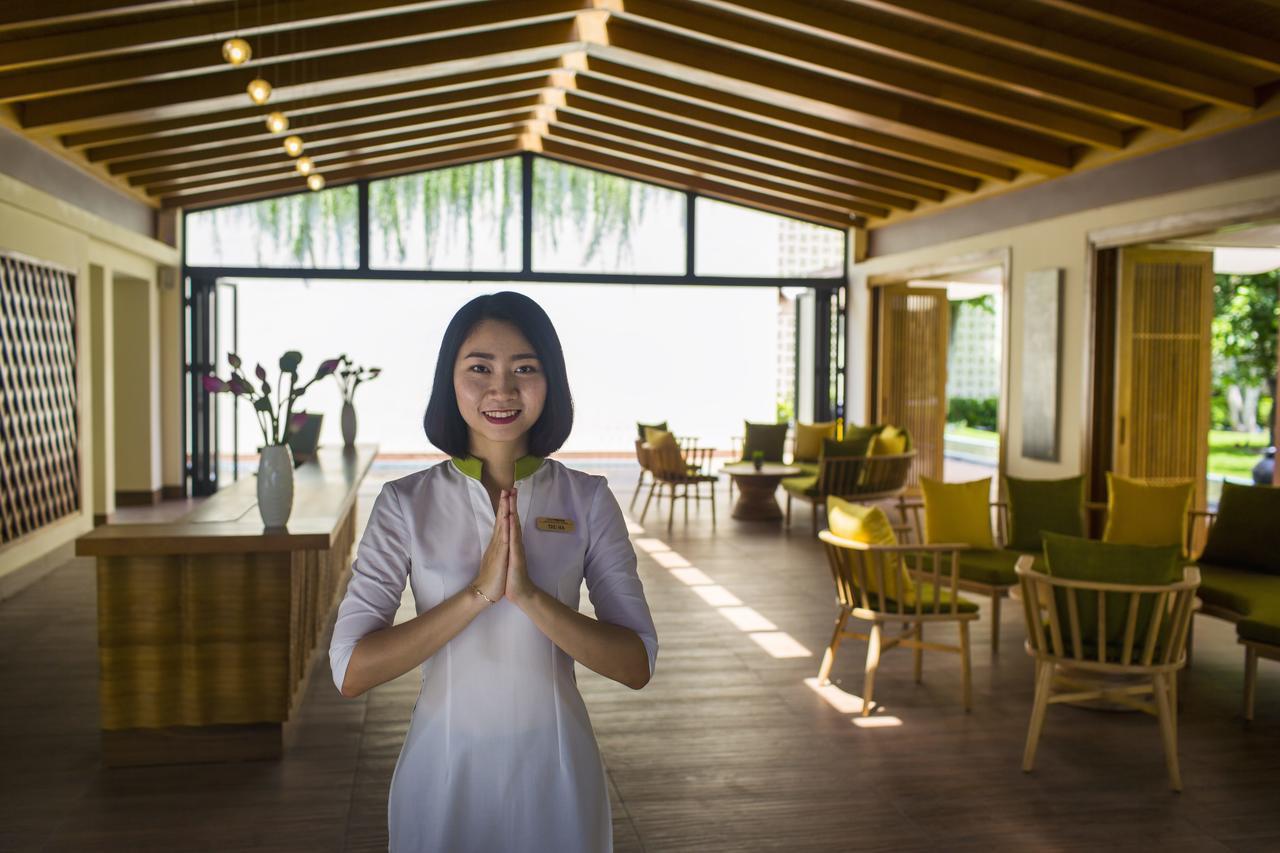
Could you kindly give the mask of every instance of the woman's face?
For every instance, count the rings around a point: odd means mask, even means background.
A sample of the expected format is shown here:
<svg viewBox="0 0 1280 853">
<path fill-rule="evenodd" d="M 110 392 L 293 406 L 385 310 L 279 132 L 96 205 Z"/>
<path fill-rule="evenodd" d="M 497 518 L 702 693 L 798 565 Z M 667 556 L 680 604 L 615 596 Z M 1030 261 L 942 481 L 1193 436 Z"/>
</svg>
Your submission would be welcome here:
<svg viewBox="0 0 1280 853">
<path fill-rule="evenodd" d="M 473 452 L 482 451 L 487 443 L 525 442 L 526 434 L 538 420 L 544 408 L 547 386 L 541 363 L 532 346 L 515 325 L 504 321 L 484 320 L 474 327 L 459 350 L 454 369 L 454 386 L 459 410 L 469 429 Z"/>
</svg>

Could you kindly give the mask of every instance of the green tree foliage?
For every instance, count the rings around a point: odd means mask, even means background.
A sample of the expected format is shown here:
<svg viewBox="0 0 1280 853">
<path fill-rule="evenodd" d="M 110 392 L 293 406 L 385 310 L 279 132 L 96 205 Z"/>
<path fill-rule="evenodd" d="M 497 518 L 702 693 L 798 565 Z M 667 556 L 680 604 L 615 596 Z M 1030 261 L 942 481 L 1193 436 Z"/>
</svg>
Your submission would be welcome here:
<svg viewBox="0 0 1280 853">
<path fill-rule="evenodd" d="M 1280 269 L 1255 275 L 1216 275 L 1214 288 L 1215 314 L 1212 326 L 1212 341 L 1215 393 L 1222 393 L 1231 385 L 1246 387 L 1265 386 L 1273 400 L 1276 392 L 1277 337 L 1280 332 Z M 1274 420 L 1274 405 L 1271 416 Z"/>
</svg>

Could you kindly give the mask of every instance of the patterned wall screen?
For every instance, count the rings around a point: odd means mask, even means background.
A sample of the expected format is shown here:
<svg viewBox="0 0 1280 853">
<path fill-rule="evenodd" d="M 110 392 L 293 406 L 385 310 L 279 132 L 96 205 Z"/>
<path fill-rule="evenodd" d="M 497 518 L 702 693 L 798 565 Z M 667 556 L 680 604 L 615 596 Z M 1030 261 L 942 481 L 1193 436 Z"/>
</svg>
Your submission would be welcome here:
<svg viewBox="0 0 1280 853">
<path fill-rule="evenodd" d="M 70 273 L 18 257 L 0 254 L 0 544 L 4 544 L 80 510 L 79 433 L 77 402 L 77 316 L 75 277 Z"/>
</svg>

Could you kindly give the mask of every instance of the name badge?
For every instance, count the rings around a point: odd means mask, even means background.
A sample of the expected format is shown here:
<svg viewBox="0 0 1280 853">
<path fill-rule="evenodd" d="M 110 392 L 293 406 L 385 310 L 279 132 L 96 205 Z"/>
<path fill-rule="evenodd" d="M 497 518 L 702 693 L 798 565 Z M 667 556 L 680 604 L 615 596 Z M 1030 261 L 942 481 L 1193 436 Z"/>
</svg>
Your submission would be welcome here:
<svg viewBox="0 0 1280 853">
<path fill-rule="evenodd" d="M 570 519 L 565 519 L 546 517 L 538 517 L 536 520 L 536 525 L 539 530 L 564 533 L 573 533 L 575 526 L 574 521 Z"/>
</svg>

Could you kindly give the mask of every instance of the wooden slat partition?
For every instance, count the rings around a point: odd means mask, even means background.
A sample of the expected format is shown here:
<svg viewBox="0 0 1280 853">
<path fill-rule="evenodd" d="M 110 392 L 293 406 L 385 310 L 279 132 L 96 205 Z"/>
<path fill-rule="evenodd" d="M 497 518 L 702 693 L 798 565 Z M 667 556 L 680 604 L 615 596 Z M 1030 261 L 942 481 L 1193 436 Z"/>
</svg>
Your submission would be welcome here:
<svg viewBox="0 0 1280 853">
<path fill-rule="evenodd" d="M 907 481 L 908 489 L 918 489 L 920 476 L 943 479 L 944 432 L 947 406 L 946 393 L 949 308 L 945 289 L 896 286 L 881 287 L 877 364 L 878 376 L 877 421 L 905 428 L 910 434 L 917 454 Z"/>
</svg>

